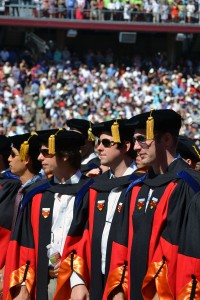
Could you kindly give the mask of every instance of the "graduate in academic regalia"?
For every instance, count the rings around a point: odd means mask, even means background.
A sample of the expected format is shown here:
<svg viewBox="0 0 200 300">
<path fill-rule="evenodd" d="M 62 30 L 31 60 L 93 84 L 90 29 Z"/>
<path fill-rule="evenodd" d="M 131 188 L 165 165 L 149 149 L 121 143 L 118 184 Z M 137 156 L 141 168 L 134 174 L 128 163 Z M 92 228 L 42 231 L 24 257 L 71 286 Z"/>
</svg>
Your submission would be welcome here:
<svg viewBox="0 0 200 300">
<path fill-rule="evenodd" d="M 37 134 L 34 132 L 21 135 L 16 135 L 9 138 L 10 146 L 8 159 L 10 172 L 11 172 L 12 176 L 18 177 L 20 181 L 20 185 L 17 192 L 12 200 L 12 213 L 8 214 L 10 210 L 8 202 L 5 208 L 4 214 L 7 219 L 7 224 L 10 224 L 11 236 L 11 240 L 15 229 L 16 221 L 18 213 L 19 212 L 21 203 L 25 196 L 31 191 L 33 184 L 41 181 L 41 176 L 39 176 L 39 172 L 41 168 L 41 163 L 37 159 L 39 153 L 38 138 Z M 6 252 L 6 260 L 4 261 L 5 265 L 4 288 L 8 285 L 9 280 L 9 276 L 7 273 L 10 263 L 10 256 L 9 251 L 10 245 L 10 241 L 8 241 Z M 7 191 L 8 195 L 12 195 L 12 191 Z"/>
<path fill-rule="evenodd" d="M 95 137 L 92 132 L 93 123 L 87 120 L 83 119 L 77 119 L 73 118 L 66 121 L 67 126 L 72 130 L 78 131 L 78 132 L 82 133 L 85 137 L 85 145 L 81 147 L 81 153 L 82 157 L 81 164 L 81 172 L 86 175 L 87 175 L 87 173 L 93 169 L 99 169 L 99 174 L 101 173 L 101 169 L 99 168 L 100 164 L 100 160 L 95 151 Z"/>
<path fill-rule="evenodd" d="M 17 192 L 21 185 L 20 179 L 9 171 L 8 166 L 8 158 L 10 154 L 11 148 L 11 144 L 8 138 L 4 135 L 0 135 L 0 250 L 1 248 L 0 255 L 0 270 L 4 267 L 8 244 L 10 237 L 12 224 L 12 220 L 14 208 L 14 203 L 16 196 Z M 3 279 L 3 270 L 0 271 L 2 277 Z"/>
<path fill-rule="evenodd" d="M 135 156 L 132 145 L 132 138 L 125 127 L 125 120 L 110 121 L 94 124 L 92 131 L 98 138 L 98 143 L 97 150 L 99 154 L 101 164 L 110 168 L 110 170 L 95 178 L 95 183 L 90 187 L 89 194 L 84 199 L 83 203 L 89 206 L 88 225 L 82 234 L 83 238 L 79 243 L 74 244 L 74 248 L 71 254 L 66 258 L 65 270 L 68 270 L 68 276 L 71 268 L 71 278 L 70 278 L 72 289 L 71 299 L 93 299 L 98 300 L 116 297 L 124 295 L 124 289 L 127 290 L 126 261 L 127 256 L 129 200 L 126 191 L 131 182 L 130 178 L 136 167 L 134 160 Z M 64 277 L 64 267 L 63 272 L 58 277 L 58 287 L 54 300 L 65 299 L 62 295 L 63 290 L 67 283 L 69 277 Z M 115 286 L 109 289 L 109 281 L 113 282 L 115 278 Z M 85 252 L 83 245 L 86 240 Z M 134 178 L 139 178 L 136 174 Z M 75 278 L 75 274 L 80 276 Z M 87 213 L 87 207 L 84 212 Z"/>
<path fill-rule="evenodd" d="M 61 129 L 53 132 L 50 131 L 39 135 L 39 144 L 41 144 L 38 159 L 41 163 L 46 174 L 52 173 L 54 175 L 49 179 L 44 180 L 39 184 L 35 184 L 34 189 L 29 193 L 22 200 L 14 229 L 9 246 L 8 253 L 9 259 L 6 272 L 7 276 L 7 284 L 4 290 L 4 299 L 13 299 L 17 297 L 24 300 L 29 299 L 53 299 L 55 289 L 57 282 L 57 277 L 61 260 L 66 237 L 69 231 L 77 205 L 75 197 L 78 192 L 90 179 L 86 178 L 79 170 L 81 161 L 80 148 L 84 143 L 84 138 L 82 134 Z"/>
<path fill-rule="evenodd" d="M 133 187 L 130 207 L 128 255 L 128 287 L 129 285 L 128 299 L 134 300 L 151 299 L 156 295 L 161 299 L 174 299 L 175 295 L 176 267 L 177 251 L 179 240 L 180 232 L 183 221 L 185 210 L 194 194 L 199 190 L 200 186 L 199 175 L 188 166 L 177 153 L 176 149 L 178 140 L 178 136 L 181 125 L 181 116 L 172 110 L 167 110 L 156 110 L 138 115 L 130 119 L 127 124 L 127 130 L 134 129 L 134 149 L 141 158 L 143 164 L 149 167 L 148 175 L 139 184 Z"/>
</svg>

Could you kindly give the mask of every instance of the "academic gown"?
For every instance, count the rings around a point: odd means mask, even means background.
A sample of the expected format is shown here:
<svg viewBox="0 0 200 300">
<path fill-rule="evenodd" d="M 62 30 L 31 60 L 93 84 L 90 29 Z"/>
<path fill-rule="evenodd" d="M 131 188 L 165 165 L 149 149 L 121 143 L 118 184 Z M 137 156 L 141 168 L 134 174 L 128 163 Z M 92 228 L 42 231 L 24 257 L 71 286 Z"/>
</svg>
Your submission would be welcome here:
<svg viewBox="0 0 200 300">
<path fill-rule="evenodd" d="M 132 181 L 144 175 L 144 171 L 140 170 L 131 175 L 111 179 L 109 170 L 102 175 L 94 178 L 94 182 L 82 201 L 78 205 L 66 243 L 71 251 L 68 255 L 64 254 L 59 270 L 57 288 L 54 298 L 54 300 L 66 299 L 70 298 L 70 294 L 66 294 L 69 289 L 69 279 L 73 271 L 77 273 L 83 280 L 91 294 L 90 299 L 107 299 L 109 294 L 116 288 L 121 287 L 126 293 L 127 287 L 127 269 L 126 265 L 127 253 L 128 221 L 129 206 L 128 195 L 126 195 L 127 188 Z M 101 239 L 104 227 L 107 210 L 107 204 L 108 196 L 112 189 L 122 186 L 122 192 L 117 204 L 109 236 L 107 249 L 106 266 L 106 273 L 104 277 L 101 272 Z"/>
<path fill-rule="evenodd" d="M 183 179 L 182 170 L 187 170 L 188 174 L 193 174 L 195 178 L 195 184 L 199 180 L 199 176 L 186 167 L 189 166 L 181 159 L 176 159 L 169 167 L 165 174 L 155 176 L 152 170 L 149 171 L 148 175 L 141 184 L 134 187 L 132 191 L 131 202 L 130 208 L 128 254 L 129 294 L 128 299 L 135 300 L 152 299 L 157 291 L 159 298 L 168 300 L 172 299 L 175 292 L 175 278 L 177 251 L 177 247 L 179 240 L 180 232 L 186 208 L 195 192 L 192 186 L 187 182 L 187 178 Z M 150 189 L 154 190 L 148 200 Z"/>
<path fill-rule="evenodd" d="M 128 197 L 125 197 L 125 193 L 127 188 L 130 183 L 129 179 L 130 175 L 110 179 L 110 172 L 108 171 L 94 179 L 95 181 L 83 201 L 81 210 L 85 211 L 82 214 L 85 218 L 86 227 L 82 226 L 83 231 L 79 233 L 82 237 L 81 240 L 73 245 L 71 254 L 66 259 L 66 265 L 78 274 L 84 281 L 90 292 L 90 298 L 95 300 L 102 299 L 107 299 L 107 295 L 108 291 L 107 284 L 108 275 L 112 269 L 117 268 L 117 262 L 121 265 L 121 269 L 116 271 L 118 276 L 118 281 L 117 286 L 124 281 L 122 275 L 126 257 L 127 257 L 125 249 L 127 249 L 128 220 L 127 216 L 129 209 L 129 204 Z M 108 238 L 106 256 L 106 260 L 105 275 L 102 275 L 101 264 L 101 243 L 103 230 L 105 225 L 108 201 L 108 197 L 112 189 L 117 187 L 121 187 L 121 194 L 118 200 Z M 62 281 L 58 275 L 58 285 Z M 62 299 L 55 296 L 54 300 Z M 119 254 L 118 258 L 116 258 L 117 254 Z M 113 261 L 111 262 L 111 256 Z"/>
<path fill-rule="evenodd" d="M 37 299 L 48 300 L 47 287 L 49 278 L 48 275 L 48 268 L 49 260 L 47 256 L 47 252 L 46 245 L 50 244 L 51 237 L 52 215 L 53 215 L 54 197 L 55 193 L 70 195 L 76 195 L 78 192 L 90 179 L 83 176 L 77 184 L 54 184 L 53 179 L 47 180 L 43 180 L 42 184 L 33 186 L 34 187 L 23 201 L 17 220 L 15 228 L 9 244 L 8 254 L 7 257 L 9 257 L 6 268 L 6 275 L 7 281 L 4 290 L 4 299 L 12 299 L 12 291 L 16 286 L 24 281 L 32 300 Z"/>
<path fill-rule="evenodd" d="M 0 269 L 2 269 L 5 263 L 5 261 L 7 250 L 8 244 L 10 239 L 14 209 L 16 195 L 18 191 L 21 186 L 21 181 L 7 172 L 0 174 L 0 250 L 1 248 L 0 255 Z"/>
<path fill-rule="evenodd" d="M 20 204 L 16 221 L 15 226 L 12 232 L 7 251 L 5 267 L 4 278 L 3 295 L 3 299 L 13 299 L 13 293 L 17 285 L 20 284 L 27 279 L 26 284 L 29 292 L 31 293 L 32 285 L 33 284 L 35 275 L 33 271 L 35 265 L 34 242 L 32 230 L 31 219 L 31 203 L 32 197 L 38 193 L 43 191 L 50 186 L 48 180 L 42 180 L 26 187 L 23 190 L 23 198 Z"/>
<path fill-rule="evenodd" d="M 59 269 L 57 281 L 57 286 L 56 291 L 54 296 L 54 300 L 66 299 L 70 299 L 71 294 L 70 279 L 71 273 L 76 272 L 82 278 L 83 278 L 86 285 L 89 289 L 89 273 L 88 264 L 87 260 L 83 259 L 87 257 L 88 249 L 88 191 L 90 187 L 94 183 L 94 179 L 92 178 L 87 180 L 83 187 L 79 191 L 76 196 L 74 210 L 73 218 L 65 243 L 61 259 L 61 263 Z"/>
<path fill-rule="evenodd" d="M 192 300 L 196 300 L 200 299 L 200 192 L 193 197 L 189 206 L 183 223 L 182 230 L 180 238 L 178 255 L 177 264 L 176 287 L 176 299 L 179 300 L 185 299 Z"/>
<path fill-rule="evenodd" d="M 109 272 L 113 271 L 115 263 L 113 257 L 112 266 L 112 270 L 110 269 L 111 265 L 111 255 L 117 251 L 119 255 L 127 247 L 128 219 L 127 217 L 129 209 L 129 199 L 124 195 L 130 182 L 129 181 L 130 175 L 109 179 L 110 172 L 106 171 L 92 187 L 89 201 L 91 202 L 90 209 L 89 229 L 91 240 L 91 261 L 90 274 L 91 278 L 90 287 L 90 298 L 96 300 L 107 299 L 107 281 Z M 105 274 L 102 276 L 101 265 L 101 244 L 102 236 L 106 220 L 108 197 L 112 189 L 117 187 L 122 191 L 121 193 L 114 214 L 108 238 L 106 253 Z M 126 264 L 125 259 L 122 265 Z"/>
</svg>

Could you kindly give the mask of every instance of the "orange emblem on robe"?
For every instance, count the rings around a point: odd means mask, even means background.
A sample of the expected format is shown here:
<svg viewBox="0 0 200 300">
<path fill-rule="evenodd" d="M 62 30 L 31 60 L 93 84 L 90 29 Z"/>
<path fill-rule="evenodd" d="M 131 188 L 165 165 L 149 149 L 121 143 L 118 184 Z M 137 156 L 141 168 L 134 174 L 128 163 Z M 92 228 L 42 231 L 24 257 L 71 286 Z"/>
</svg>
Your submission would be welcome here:
<svg viewBox="0 0 200 300">
<path fill-rule="evenodd" d="M 100 200 L 98 201 L 97 202 L 97 207 L 99 211 L 102 211 L 105 205 L 105 200 Z"/>
<path fill-rule="evenodd" d="M 137 207 L 139 210 L 143 208 L 141 207 L 143 207 L 145 202 L 145 198 L 141 198 L 143 199 L 139 199 L 138 198 Z"/>
<path fill-rule="evenodd" d="M 123 203 L 121 201 L 118 205 L 117 209 L 119 213 L 120 213 Z"/>
<path fill-rule="evenodd" d="M 158 199 L 154 197 L 153 197 L 150 202 L 150 209 L 153 209 L 156 205 L 158 201 Z"/>
<path fill-rule="evenodd" d="M 46 218 L 49 216 L 50 212 L 50 208 L 42 208 L 42 215 L 45 219 Z"/>
</svg>

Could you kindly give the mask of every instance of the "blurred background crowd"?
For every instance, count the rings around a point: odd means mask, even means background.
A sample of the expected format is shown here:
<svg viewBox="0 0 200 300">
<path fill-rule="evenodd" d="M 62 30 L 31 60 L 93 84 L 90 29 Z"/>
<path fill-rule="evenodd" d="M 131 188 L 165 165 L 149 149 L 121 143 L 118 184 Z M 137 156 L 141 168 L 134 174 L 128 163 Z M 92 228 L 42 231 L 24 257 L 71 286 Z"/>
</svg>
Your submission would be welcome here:
<svg viewBox="0 0 200 300">
<path fill-rule="evenodd" d="M 136 114 L 153 109 L 170 108 L 181 114 L 183 120 L 182 133 L 196 140 L 197 145 L 199 145 L 200 135 L 200 118 L 199 114 L 200 108 L 200 65 L 198 61 L 184 60 L 174 67 L 170 66 L 164 54 L 158 53 L 153 57 L 135 55 L 131 57 L 115 57 L 113 50 L 110 48 L 104 53 L 100 51 L 95 52 L 91 49 L 83 53 L 72 52 L 67 46 L 62 49 L 51 50 L 36 58 L 27 50 L 21 51 L 20 54 L 11 49 L 2 48 L 0 52 L 0 133 L 9 136 L 24 133 L 28 131 L 61 127 L 65 126 L 67 119 L 74 118 L 86 119 L 95 122 L 119 118 L 129 118 Z"/>
<path fill-rule="evenodd" d="M 163 23 L 171 22 L 188 23 L 199 23 L 200 21 L 199 14 L 200 16 L 200 6 L 199 0 L 122 0 L 22 0 L 6 0 L 1 8 L 1 14 L 9 16 L 30 16 L 42 18 L 44 17 L 51 18 L 55 18 L 87 20 L 114 21 L 144 22 Z"/>
</svg>

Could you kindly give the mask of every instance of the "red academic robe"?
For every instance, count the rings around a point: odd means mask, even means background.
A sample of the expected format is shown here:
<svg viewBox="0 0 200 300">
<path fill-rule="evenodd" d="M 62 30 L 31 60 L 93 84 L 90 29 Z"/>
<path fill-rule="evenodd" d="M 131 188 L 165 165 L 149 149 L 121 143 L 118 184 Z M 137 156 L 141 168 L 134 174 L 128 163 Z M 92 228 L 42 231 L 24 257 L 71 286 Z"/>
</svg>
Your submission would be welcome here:
<svg viewBox="0 0 200 300">
<path fill-rule="evenodd" d="M 84 215 L 85 221 L 85 226 L 81 226 L 82 230 L 72 238 L 68 236 L 68 243 L 75 242 L 71 253 L 64 259 L 62 273 L 59 271 L 58 282 L 58 286 L 54 300 L 62 299 L 60 290 L 66 290 L 69 285 L 69 278 L 73 270 L 83 279 L 90 291 L 90 295 L 91 299 L 107 299 L 109 294 L 116 288 L 122 288 L 126 294 L 127 286 L 127 269 L 126 265 L 127 253 L 128 231 L 128 221 L 129 205 L 128 196 L 124 196 L 130 182 L 129 180 L 130 176 L 126 176 L 118 178 L 109 179 L 109 171 L 95 179 L 95 182 L 89 190 L 89 195 L 86 195 L 80 209 L 84 211 L 84 213 L 79 212 L 79 221 Z M 101 270 L 101 240 L 106 218 L 108 198 L 111 190 L 117 187 L 121 187 L 122 192 L 117 204 L 109 234 L 106 257 L 106 263 L 105 274 L 103 277 Z"/>
<path fill-rule="evenodd" d="M 33 294 L 34 296 L 33 288 L 35 280 L 35 250 L 33 234 L 31 221 L 33 220 L 31 214 L 31 201 L 32 197 L 40 191 L 41 192 L 49 186 L 49 182 L 44 181 L 46 182 L 42 185 L 41 182 L 34 184 L 28 188 L 24 195 L 16 221 L 16 223 L 9 242 L 7 252 L 6 258 L 4 279 L 3 298 L 4 300 L 9 299 L 13 299 L 13 295 L 15 292 L 16 286 L 21 284 L 24 280 L 32 300 Z"/>
<path fill-rule="evenodd" d="M 15 228 L 9 246 L 6 264 L 6 281 L 4 287 L 4 299 L 13 299 L 12 291 L 14 291 L 17 285 L 22 283 L 24 281 L 31 298 L 31 300 L 38 299 L 47 299 L 47 287 L 49 279 L 48 268 L 49 261 L 46 246 L 51 242 L 51 233 L 54 199 L 55 192 L 65 195 L 72 195 L 76 196 L 75 201 L 74 210 L 76 210 L 76 206 L 78 202 L 81 202 L 81 198 L 85 192 L 87 192 L 88 187 L 92 180 L 83 176 L 77 184 L 54 184 L 52 179 L 45 181 L 29 193 L 29 198 L 24 199 L 24 204 L 19 212 Z"/>
<path fill-rule="evenodd" d="M 185 212 L 185 208 L 189 203 L 195 192 L 189 184 L 179 176 L 179 172 L 188 166 L 180 159 L 176 159 L 169 167 L 167 173 L 155 177 L 150 172 L 148 178 L 144 180 L 143 184 L 133 188 L 131 204 L 129 238 L 128 271 L 129 277 L 128 282 L 129 288 L 128 299 L 135 300 L 146 299 L 152 299 L 156 292 L 161 299 L 173 299 L 175 294 L 176 268 L 177 251 L 180 233 L 181 228 Z M 151 188 L 153 191 L 149 198 L 149 194 Z"/>
<path fill-rule="evenodd" d="M 10 239 L 12 223 L 14 208 L 15 201 L 16 195 L 21 185 L 21 183 L 18 179 L 14 178 L 5 178 L 5 176 L 3 172 L 1 175 L 0 173 L 0 247 L 1 251 L 0 256 L 0 269 L 4 268 L 5 261 L 8 245 Z"/>
</svg>

